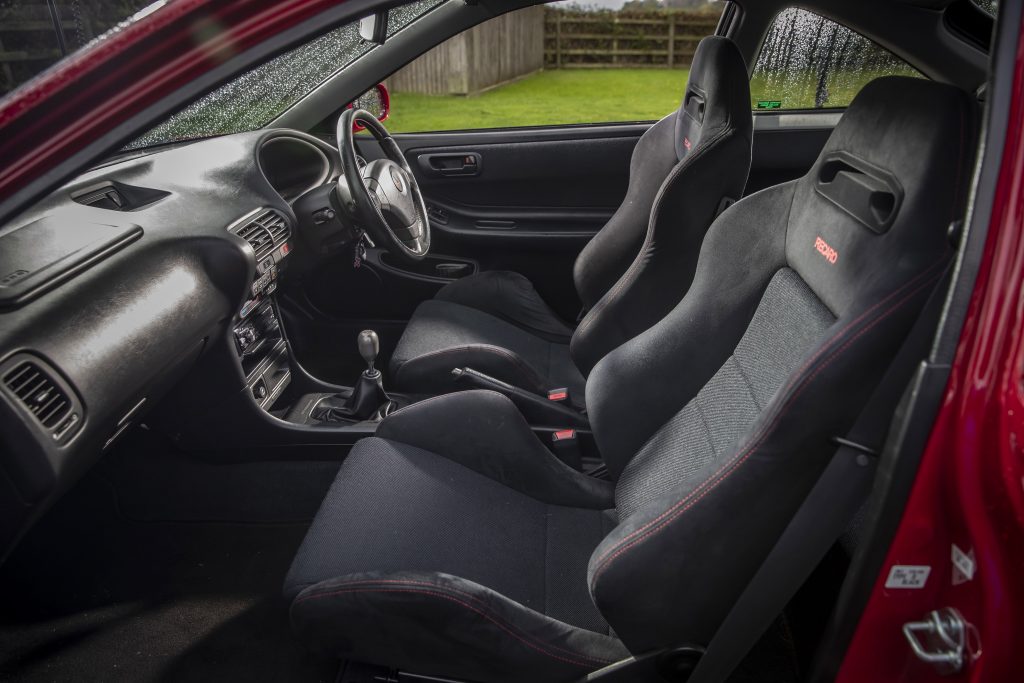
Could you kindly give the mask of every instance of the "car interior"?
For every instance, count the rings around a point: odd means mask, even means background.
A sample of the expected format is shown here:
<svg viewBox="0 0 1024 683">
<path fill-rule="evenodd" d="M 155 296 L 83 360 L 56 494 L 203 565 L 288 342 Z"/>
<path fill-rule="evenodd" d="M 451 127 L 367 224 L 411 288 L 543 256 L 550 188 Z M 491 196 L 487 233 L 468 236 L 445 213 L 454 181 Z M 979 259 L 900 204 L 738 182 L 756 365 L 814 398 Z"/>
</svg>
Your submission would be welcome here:
<svg viewBox="0 0 1024 683">
<path fill-rule="evenodd" d="M 389 133 L 387 79 L 411 61 L 466 30 L 536 3 L 525 0 L 422 0 L 368 11 L 354 6 L 342 28 L 363 31 L 360 53 L 257 126 L 223 135 L 180 135 L 154 144 L 136 134 L 0 227 L 0 677 L 5 680 L 684 681 L 842 444 L 877 457 L 889 427 L 853 437 L 868 405 L 892 417 L 913 369 L 894 363 L 914 329 L 933 333 L 955 270 L 984 148 L 997 17 L 973 0 L 747 0 L 723 3 L 717 29 L 698 43 L 675 109 L 656 121 L 622 121 L 595 111 L 593 123 Z M 728 675 L 734 681 L 826 681 L 843 655 L 829 624 L 857 620 L 839 609 L 855 554 L 865 552 L 873 520 L 859 515 Z M 866 66 L 842 106 L 779 107 L 753 93 L 780 17 L 798 27 L 796 11 L 829 21 L 903 65 L 898 72 Z M 184 129 L 202 99 L 154 130 Z"/>
</svg>

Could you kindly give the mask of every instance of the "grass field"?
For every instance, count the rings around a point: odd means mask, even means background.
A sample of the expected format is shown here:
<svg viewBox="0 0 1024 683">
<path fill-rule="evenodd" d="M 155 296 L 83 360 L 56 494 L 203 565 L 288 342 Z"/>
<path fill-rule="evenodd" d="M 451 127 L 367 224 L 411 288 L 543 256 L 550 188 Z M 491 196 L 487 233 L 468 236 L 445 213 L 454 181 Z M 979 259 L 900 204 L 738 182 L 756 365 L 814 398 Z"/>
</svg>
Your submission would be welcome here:
<svg viewBox="0 0 1024 683">
<path fill-rule="evenodd" d="M 572 70 L 567 69 L 541 72 L 475 96 L 434 96 L 400 92 L 392 93 L 391 116 L 385 125 L 393 132 L 418 132 L 482 128 L 604 122 L 657 120 L 678 108 L 688 74 L 688 70 L 640 69 Z M 817 78 L 815 74 L 790 74 L 781 82 L 768 83 L 762 76 L 755 76 L 751 83 L 752 101 L 781 100 L 783 109 L 810 108 L 814 106 Z M 829 106 L 845 106 L 866 82 L 883 74 L 878 72 L 834 72 L 828 80 Z M 917 75 L 908 68 L 906 75 Z"/>
<path fill-rule="evenodd" d="M 407 93 L 392 93 L 390 118 L 385 124 L 391 132 L 415 132 L 458 129 L 660 119 L 678 107 L 688 74 L 687 70 L 622 70 L 565 70 L 545 71 L 474 96 L 435 96 Z"/>
</svg>

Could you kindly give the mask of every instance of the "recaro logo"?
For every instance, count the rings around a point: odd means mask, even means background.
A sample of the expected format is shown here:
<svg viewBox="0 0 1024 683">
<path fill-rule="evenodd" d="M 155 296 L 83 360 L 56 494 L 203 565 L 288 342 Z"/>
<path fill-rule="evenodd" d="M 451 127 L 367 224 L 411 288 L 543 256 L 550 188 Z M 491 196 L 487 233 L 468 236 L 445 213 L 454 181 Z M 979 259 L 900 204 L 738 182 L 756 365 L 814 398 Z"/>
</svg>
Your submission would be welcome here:
<svg viewBox="0 0 1024 683">
<path fill-rule="evenodd" d="M 838 259 L 838 252 L 824 241 L 824 240 L 821 236 L 817 236 L 815 242 L 815 249 L 824 256 L 827 261 L 831 264 L 835 264 Z"/>
</svg>

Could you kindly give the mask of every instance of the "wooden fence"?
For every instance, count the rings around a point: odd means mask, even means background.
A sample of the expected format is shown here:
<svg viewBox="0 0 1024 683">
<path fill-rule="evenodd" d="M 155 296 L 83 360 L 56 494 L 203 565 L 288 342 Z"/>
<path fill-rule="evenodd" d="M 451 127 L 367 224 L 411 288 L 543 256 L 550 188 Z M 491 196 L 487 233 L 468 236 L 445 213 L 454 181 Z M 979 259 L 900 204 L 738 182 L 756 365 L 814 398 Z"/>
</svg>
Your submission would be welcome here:
<svg viewBox="0 0 1024 683">
<path fill-rule="evenodd" d="M 719 14 L 673 11 L 625 12 L 577 12 L 548 9 L 545 20 L 545 68 L 684 68 L 689 66 L 699 40 L 715 32 Z"/>
<path fill-rule="evenodd" d="M 506 14 L 461 33 L 431 50 L 389 78 L 386 83 L 393 91 L 440 95 L 471 95 L 542 69 L 600 68 L 688 68 L 699 40 L 715 31 L 719 14 L 667 10 L 638 12 L 578 12 L 535 6 Z"/>
<path fill-rule="evenodd" d="M 540 5 L 508 13 L 456 35 L 423 55 L 387 79 L 387 86 L 397 92 L 412 92 L 435 95 L 467 95 L 476 93 L 540 70 L 544 65 L 544 32 L 545 10 Z"/>
</svg>

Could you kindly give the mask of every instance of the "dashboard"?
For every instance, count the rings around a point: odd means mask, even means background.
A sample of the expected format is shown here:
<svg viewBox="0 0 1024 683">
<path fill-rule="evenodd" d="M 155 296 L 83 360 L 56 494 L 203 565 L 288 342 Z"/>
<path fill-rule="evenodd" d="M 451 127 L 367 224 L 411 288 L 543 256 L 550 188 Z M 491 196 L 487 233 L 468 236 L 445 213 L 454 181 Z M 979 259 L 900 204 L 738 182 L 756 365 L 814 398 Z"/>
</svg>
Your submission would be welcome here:
<svg viewBox="0 0 1024 683">
<path fill-rule="evenodd" d="M 296 259 L 290 256 L 299 239 L 293 200 L 336 179 L 340 165 L 337 150 L 318 139 L 296 131 L 263 130 L 182 144 L 107 162 L 58 189 L 0 231 L 0 558 L 47 504 L 69 486 L 133 425 L 137 423 L 215 347 L 227 345 L 234 351 L 245 322 L 264 317 L 281 273 Z M 241 367 L 215 380 L 234 392 L 246 390 Z"/>
</svg>

